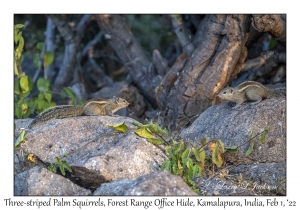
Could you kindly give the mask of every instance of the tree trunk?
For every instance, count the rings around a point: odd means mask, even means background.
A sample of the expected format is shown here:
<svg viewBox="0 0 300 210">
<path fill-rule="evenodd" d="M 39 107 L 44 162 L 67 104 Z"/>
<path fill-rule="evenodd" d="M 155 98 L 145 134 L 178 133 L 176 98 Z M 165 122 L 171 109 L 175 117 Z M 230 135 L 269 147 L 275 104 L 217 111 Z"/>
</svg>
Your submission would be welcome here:
<svg viewBox="0 0 300 210">
<path fill-rule="evenodd" d="M 199 44 L 191 56 L 189 61 L 184 68 L 181 75 L 175 83 L 169 94 L 166 108 L 164 112 L 164 123 L 172 130 L 179 129 L 195 119 L 195 116 L 211 106 L 215 96 L 228 82 L 230 79 L 239 73 L 234 69 L 240 58 L 244 46 L 248 38 L 250 26 L 250 15 L 209 15 L 206 22 L 200 30 L 204 31 L 201 37 L 197 39 Z M 244 52 L 242 57 L 245 59 Z"/>
<path fill-rule="evenodd" d="M 139 88 L 143 94 L 154 107 L 156 106 L 154 95 L 154 90 L 157 85 L 160 79 L 157 77 L 157 73 L 153 65 L 136 39 L 120 15 L 97 15 L 96 18 L 101 28 L 104 32 L 107 39 L 108 39 L 111 46 L 114 50 L 128 71 L 134 82 Z"/>
</svg>

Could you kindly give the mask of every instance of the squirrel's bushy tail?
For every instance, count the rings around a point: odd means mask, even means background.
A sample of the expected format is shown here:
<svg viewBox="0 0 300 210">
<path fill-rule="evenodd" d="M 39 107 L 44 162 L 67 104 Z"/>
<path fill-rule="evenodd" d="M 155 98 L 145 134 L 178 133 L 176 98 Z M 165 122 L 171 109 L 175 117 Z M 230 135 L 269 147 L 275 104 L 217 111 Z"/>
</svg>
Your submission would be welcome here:
<svg viewBox="0 0 300 210">
<path fill-rule="evenodd" d="M 55 119 L 60 119 L 65 118 L 78 116 L 83 114 L 83 108 L 80 106 L 65 105 L 61 106 L 58 106 L 52 107 L 39 114 L 30 124 L 28 127 L 30 128 L 36 124 L 47 121 Z"/>
</svg>

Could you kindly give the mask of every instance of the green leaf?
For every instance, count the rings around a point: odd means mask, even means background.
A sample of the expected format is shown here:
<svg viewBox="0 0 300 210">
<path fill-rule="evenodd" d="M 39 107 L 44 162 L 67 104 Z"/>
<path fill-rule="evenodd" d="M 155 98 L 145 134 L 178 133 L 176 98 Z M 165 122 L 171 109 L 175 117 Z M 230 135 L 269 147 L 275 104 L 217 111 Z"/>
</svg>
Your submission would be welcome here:
<svg viewBox="0 0 300 210">
<path fill-rule="evenodd" d="M 44 95 L 45 99 L 49 102 L 51 102 L 52 96 L 52 94 L 45 92 Z"/>
<path fill-rule="evenodd" d="M 15 44 L 17 44 L 19 40 L 22 35 L 22 32 L 20 32 L 17 30 L 15 30 L 14 33 L 14 40 Z"/>
<path fill-rule="evenodd" d="M 59 168 L 63 176 L 67 175 L 66 174 L 65 169 L 64 171 L 64 166 L 61 164 L 59 164 Z"/>
<path fill-rule="evenodd" d="M 198 173 L 200 177 L 202 176 L 202 172 L 203 170 L 201 166 L 199 166 L 199 168 Z"/>
<path fill-rule="evenodd" d="M 173 155 L 172 147 L 171 146 L 167 146 L 165 148 L 166 154 L 169 158 L 170 157 Z"/>
<path fill-rule="evenodd" d="M 19 120 L 20 119 L 22 118 L 22 109 L 20 107 L 16 107 L 15 110 L 15 114 Z"/>
<path fill-rule="evenodd" d="M 175 154 L 177 154 L 184 150 L 185 146 L 185 143 L 181 140 L 179 144 L 179 147 L 175 150 Z"/>
<path fill-rule="evenodd" d="M 45 92 L 50 91 L 50 84 L 49 80 L 43 78 L 39 78 L 37 82 L 37 87 L 40 92 Z"/>
<path fill-rule="evenodd" d="M 79 100 L 77 104 L 78 105 L 83 105 L 84 103 L 84 101 L 83 100 Z"/>
<path fill-rule="evenodd" d="M 204 146 L 206 143 L 207 145 L 208 139 L 209 138 L 204 138 L 200 141 L 202 146 Z"/>
<path fill-rule="evenodd" d="M 166 162 L 163 162 L 160 167 L 161 170 L 165 170 L 164 169 L 166 165 Z"/>
<path fill-rule="evenodd" d="M 21 57 L 24 46 L 24 40 L 22 36 L 21 36 L 19 40 L 19 45 L 17 49 L 18 53 L 18 59 L 20 59 L 20 57 Z"/>
<path fill-rule="evenodd" d="M 17 146 L 18 147 L 20 144 L 21 143 L 25 141 L 25 137 L 24 139 L 26 132 L 24 129 L 19 135 L 15 143 L 15 150 Z"/>
<path fill-rule="evenodd" d="M 177 161 L 178 169 L 181 170 L 183 169 L 183 165 L 182 167 L 180 160 Z"/>
<path fill-rule="evenodd" d="M 200 158 L 200 162 L 204 163 L 205 159 L 205 152 L 204 148 L 200 148 L 199 153 Z"/>
<path fill-rule="evenodd" d="M 195 186 L 196 184 L 193 180 L 192 181 L 190 177 L 189 179 L 188 177 L 187 182 L 190 186 Z M 191 174 L 191 173 L 190 172 L 190 174 Z"/>
<path fill-rule="evenodd" d="M 37 108 L 39 112 L 41 112 L 48 108 L 50 108 L 50 103 L 44 99 L 40 99 L 38 100 L 37 101 Z"/>
<path fill-rule="evenodd" d="M 125 133 L 128 129 L 128 126 L 124 123 L 126 122 L 123 122 L 119 123 L 115 125 L 105 124 L 105 125 L 110 127 L 118 131 Z"/>
<path fill-rule="evenodd" d="M 61 92 L 61 96 L 63 99 L 67 96 L 72 99 L 75 100 L 76 100 L 76 96 L 72 89 L 73 88 L 67 87 L 65 89 L 64 87 L 62 91 Z"/>
<path fill-rule="evenodd" d="M 192 184 L 189 182 L 193 180 L 191 180 L 192 178 L 193 171 L 192 168 L 190 168 L 188 169 L 186 174 L 184 174 L 186 179 L 189 184 Z"/>
<path fill-rule="evenodd" d="M 17 43 L 22 35 L 22 32 L 19 32 L 19 29 L 23 27 L 25 25 L 21 24 L 16 24 L 18 25 L 14 25 L 14 40 L 16 44 L 17 44 Z"/>
<path fill-rule="evenodd" d="M 153 135 L 149 129 L 145 127 L 143 127 L 141 128 L 136 130 L 135 133 L 139 136 L 145 138 L 153 138 Z"/>
<path fill-rule="evenodd" d="M 65 89 L 68 96 L 73 99 L 76 99 L 76 96 L 71 87 L 68 87 Z"/>
<path fill-rule="evenodd" d="M 192 148 L 192 151 L 194 155 L 195 156 L 197 161 L 200 162 L 200 155 L 196 149 L 197 148 Z"/>
<path fill-rule="evenodd" d="M 181 157 L 182 160 L 186 159 L 187 158 L 188 158 L 190 152 L 190 148 L 186 148 L 186 149 L 183 153 Z"/>
<path fill-rule="evenodd" d="M 166 163 L 166 171 L 170 172 L 171 170 L 171 161 L 169 159 Z"/>
<path fill-rule="evenodd" d="M 18 44 L 17 48 L 16 48 L 14 53 L 15 55 L 16 62 L 19 63 L 19 60 L 22 54 L 23 49 L 24 45 L 24 40 L 22 36 L 21 35 L 23 33 L 20 33 L 20 35 L 18 33 Z"/>
<path fill-rule="evenodd" d="M 259 144 L 265 143 L 264 142 L 266 138 L 267 133 L 263 132 L 265 133 L 262 133 L 260 139 L 259 140 Z"/>
<path fill-rule="evenodd" d="M 33 82 L 31 78 L 32 77 L 28 77 L 28 83 L 29 91 L 28 94 L 33 88 Z"/>
<path fill-rule="evenodd" d="M 22 99 L 27 97 L 30 93 L 31 92 L 26 92 L 28 93 L 23 93 L 22 95 Z"/>
<path fill-rule="evenodd" d="M 254 145 L 254 141 L 251 141 L 250 145 L 248 149 L 245 154 L 246 157 L 250 155 L 253 151 Z"/>
<path fill-rule="evenodd" d="M 54 54 L 51 52 L 45 52 L 44 57 L 44 67 L 47 67 L 51 65 L 54 59 Z"/>
<path fill-rule="evenodd" d="M 158 125 L 153 123 L 152 121 L 152 119 L 148 125 L 148 128 L 153 132 L 159 134 L 165 135 L 169 133 L 168 132 L 167 130 L 162 128 Z"/>
<path fill-rule="evenodd" d="M 147 138 L 147 141 L 155 145 L 162 145 L 164 143 L 162 139 L 158 138 Z"/>
<path fill-rule="evenodd" d="M 72 172 L 72 170 L 70 166 L 69 166 L 65 160 L 61 161 L 61 162 L 65 169 L 66 169 L 70 172 Z"/>
<path fill-rule="evenodd" d="M 20 64 L 22 64 L 24 60 L 24 55 L 22 54 L 20 58 Z"/>
<path fill-rule="evenodd" d="M 174 175 L 178 174 L 178 170 L 179 172 L 178 168 L 177 163 L 173 163 L 175 164 L 172 164 L 172 170 L 173 174 L 176 174 Z"/>
<path fill-rule="evenodd" d="M 19 75 L 17 63 L 15 58 L 14 61 L 14 72 L 18 77 Z"/>
<path fill-rule="evenodd" d="M 20 86 L 22 90 L 23 93 L 29 92 L 30 89 L 29 86 L 28 76 L 22 76 L 20 79 Z"/>
<path fill-rule="evenodd" d="M 182 161 L 183 166 L 186 166 L 187 164 L 187 162 L 188 158 L 183 158 Z"/>
<path fill-rule="evenodd" d="M 186 165 L 188 169 L 192 170 L 193 164 L 194 166 L 194 162 L 191 158 L 187 158 L 185 165 Z"/>
<path fill-rule="evenodd" d="M 38 42 L 36 45 L 36 49 L 40 51 L 42 51 L 44 47 L 44 43 L 42 42 Z"/>
<path fill-rule="evenodd" d="M 229 147 L 223 147 L 225 148 L 225 152 L 229 151 L 227 152 L 231 153 L 236 153 L 238 150 L 238 146 L 233 146 Z"/>
<path fill-rule="evenodd" d="M 25 24 L 18 24 L 14 25 L 14 29 L 16 29 L 14 30 L 22 28 L 24 25 Z"/>
<path fill-rule="evenodd" d="M 21 100 L 19 100 L 17 104 L 18 104 L 18 107 L 22 108 L 23 105 L 24 107 L 24 103 L 27 107 L 28 105 L 28 100 L 25 98 Z"/>
<path fill-rule="evenodd" d="M 132 122 L 132 125 L 134 125 L 141 128 L 142 127 L 146 127 L 142 124 L 137 122 Z"/>
<path fill-rule="evenodd" d="M 30 114 L 29 109 L 28 105 L 29 106 L 28 100 L 25 98 L 22 99 L 17 102 L 17 107 L 20 108 L 15 110 L 19 118 L 21 115 L 21 118 L 27 118 Z M 21 110 L 21 114 L 19 113 Z"/>
<path fill-rule="evenodd" d="M 40 92 L 42 93 L 39 93 L 38 98 L 38 100 L 43 100 L 45 97 L 44 92 Z"/>
<path fill-rule="evenodd" d="M 29 111 L 32 115 L 33 114 L 35 110 L 37 105 L 37 101 L 36 97 L 32 99 L 29 103 Z"/>
<path fill-rule="evenodd" d="M 218 141 L 220 152 L 223 153 L 225 152 L 224 146 L 223 142 L 219 139 Z"/>
<path fill-rule="evenodd" d="M 264 143 L 264 142 L 269 131 L 267 127 L 266 127 L 264 131 L 261 135 L 259 141 L 260 144 Z"/>
<path fill-rule="evenodd" d="M 200 193 L 199 189 L 198 189 L 194 187 L 192 187 L 192 189 L 195 193 L 199 195 Z"/>
<path fill-rule="evenodd" d="M 218 152 L 218 148 L 214 148 L 212 151 L 212 162 L 219 168 L 221 167 L 223 163 L 223 159 L 221 157 Z"/>
<path fill-rule="evenodd" d="M 20 93 L 20 87 L 19 80 L 20 82 L 19 78 L 16 77 L 14 81 L 14 93 L 19 95 Z"/>
<path fill-rule="evenodd" d="M 48 170 L 54 173 L 58 172 L 57 171 L 57 165 L 52 163 L 53 164 L 50 164 L 47 168 Z"/>
<path fill-rule="evenodd" d="M 198 164 L 195 164 L 192 169 L 192 173 L 193 171 L 192 176 L 193 177 L 195 177 L 197 173 L 199 173 L 200 168 Z"/>
<path fill-rule="evenodd" d="M 21 107 L 22 113 L 26 113 L 28 109 L 28 103 L 24 103 L 20 105 L 22 106 Z"/>
</svg>

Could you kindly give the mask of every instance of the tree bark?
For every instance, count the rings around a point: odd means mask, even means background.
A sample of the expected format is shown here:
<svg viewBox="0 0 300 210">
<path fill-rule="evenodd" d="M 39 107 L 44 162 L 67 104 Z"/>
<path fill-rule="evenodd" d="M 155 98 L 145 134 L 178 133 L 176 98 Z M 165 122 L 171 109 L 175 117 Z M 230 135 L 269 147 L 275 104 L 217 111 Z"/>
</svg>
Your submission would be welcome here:
<svg viewBox="0 0 300 210">
<path fill-rule="evenodd" d="M 155 108 L 156 106 L 154 95 L 154 90 L 159 82 L 159 78 L 158 78 L 153 65 L 136 39 L 120 15 L 96 15 L 96 18 L 100 27 L 104 31 L 106 39 L 108 39 L 111 46 L 114 50 L 128 71 L 134 82 L 138 86 L 142 93 Z"/>
<path fill-rule="evenodd" d="M 77 58 L 77 54 L 79 50 L 79 45 L 84 34 L 86 27 L 90 20 L 91 16 L 92 15 L 84 15 L 76 27 L 75 31 L 73 31 L 69 25 L 64 21 L 62 21 L 58 19 L 54 16 L 53 15 L 49 15 L 49 16 L 56 26 L 57 26 L 58 30 L 64 39 L 65 41 L 65 50 L 63 62 L 58 74 L 55 80 L 54 85 L 54 92 L 59 93 L 63 87 L 64 87 L 68 86 L 73 77 L 73 73 L 74 69 L 78 63 Z"/>
<path fill-rule="evenodd" d="M 200 39 L 199 44 L 187 64 L 183 70 L 181 75 L 170 92 L 167 103 L 166 109 L 164 113 L 165 120 L 164 124 L 172 130 L 178 129 L 182 126 L 187 125 L 192 118 L 212 105 L 212 102 L 216 94 L 227 84 L 230 79 L 239 72 L 234 72 L 236 65 L 240 58 L 241 53 L 249 35 L 250 21 L 249 15 L 210 15 L 201 30 L 205 31 Z"/>
<path fill-rule="evenodd" d="M 171 15 L 172 22 L 173 28 L 173 29 L 179 40 L 181 44 L 183 51 L 189 55 L 190 55 L 193 53 L 194 49 L 195 48 L 193 43 L 191 41 L 191 35 L 186 32 L 184 27 L 183 22 L 181 15 Z"/>
<path fill-rule="evenodd" d="M 286 25 L 285 20 L 282 19 L 280 15 L 265 15 L 259 14 L 261 15 L 253 15 L 253 19 L 252 24 L 255 29 L 261 32 L 269 32 L 275 40 L 282 44 L 284 46 L 286 46 Z"/>
</svg>

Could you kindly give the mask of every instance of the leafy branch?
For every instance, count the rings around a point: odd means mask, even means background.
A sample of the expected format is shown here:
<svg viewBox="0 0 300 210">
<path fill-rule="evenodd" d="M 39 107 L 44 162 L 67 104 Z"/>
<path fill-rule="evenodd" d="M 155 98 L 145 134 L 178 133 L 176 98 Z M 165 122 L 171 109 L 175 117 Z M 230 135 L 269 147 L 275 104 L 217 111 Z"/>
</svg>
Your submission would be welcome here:
<svg viewBox="0 0 300 210">
<path fill-rule="evenodd" d="M 48 80 L 41 78 L 38 79 L 37 84 L 37 88 L 40 92 L 37 97 L 35 97 L 30 100 L 28 98 L 33 88 L 33 82 L 31 78 L 27 76 L 24 72 L 22 72 L 21 64 L 23 60 L 23 56 L 22 54 L 24 46 L 24 39 L 20 30 L 23 26 L 22 24 L 18 24 L 14 26 L 14 40 L 15 44 L 14 57 L 14 73 L 16 76 L 14 80 L 14 101 L 15 115 L 19 118 L 27 118 L 29 115 L 34 113 L 34 111 L 41 112 L 50 107 L 56 105 L 52 100 L 51 88 L 50 83 Z M 49 66 L 53 61 L 53 54 L 52 57 L 49 53 L 44 56 L 44 66 Z"/>
</svg>

